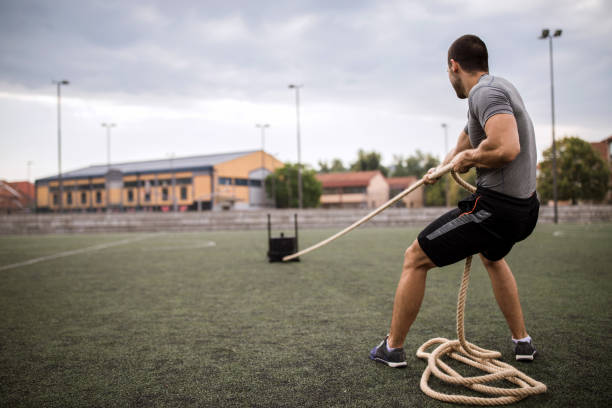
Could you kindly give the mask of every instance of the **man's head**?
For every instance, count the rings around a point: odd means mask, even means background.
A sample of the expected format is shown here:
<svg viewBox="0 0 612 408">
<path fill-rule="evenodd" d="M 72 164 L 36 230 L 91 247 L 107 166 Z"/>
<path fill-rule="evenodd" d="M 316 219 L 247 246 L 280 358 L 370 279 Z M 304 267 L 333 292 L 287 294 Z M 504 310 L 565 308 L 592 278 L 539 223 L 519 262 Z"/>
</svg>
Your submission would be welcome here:
<svg viewBox="0 0 612 408">
<path fill-rule="evenodd" d="M 463 99 L 468 97 L 469 90 L 474 85 L 466 83 L 470 77 L 480 76 L 481 73 L 488 73 L 488 53 L 485 43 L 478 37 L 474 35 L 465 35 L 460 37 L 452 43 L 448 50 L 448 65 L 449 79 L 459 98 Z"/>
</svg>

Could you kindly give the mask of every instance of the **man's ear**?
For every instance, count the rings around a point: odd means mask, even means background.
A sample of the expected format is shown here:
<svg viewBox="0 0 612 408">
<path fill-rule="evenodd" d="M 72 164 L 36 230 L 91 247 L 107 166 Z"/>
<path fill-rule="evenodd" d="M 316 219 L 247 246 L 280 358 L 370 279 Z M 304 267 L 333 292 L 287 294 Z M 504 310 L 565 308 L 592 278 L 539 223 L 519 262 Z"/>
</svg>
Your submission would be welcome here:
<svg viewBox="0 0 612 408">
<path fill-rule="evenodd" d="M 450 65 L 449 69 L 454 73 L 458 73 L 460 66 L 458 62 L 453 59 L 450 59 Z"/>
</svg>

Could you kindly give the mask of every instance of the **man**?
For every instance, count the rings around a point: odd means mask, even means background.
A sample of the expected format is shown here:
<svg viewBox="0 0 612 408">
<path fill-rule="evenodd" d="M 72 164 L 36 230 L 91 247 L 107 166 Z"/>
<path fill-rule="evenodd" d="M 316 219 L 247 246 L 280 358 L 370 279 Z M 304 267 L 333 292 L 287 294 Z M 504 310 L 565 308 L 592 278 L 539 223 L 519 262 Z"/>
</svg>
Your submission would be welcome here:
<svg viewBox="0 0 612 408">
<path fill-rule="evenodd" d="M 536 183 L 536 151 L 533 125 L 518 91 L 508 80 L 488 74 L 488 50 L 481 39 L 473 35 L 464 35 L 453 42 L 448 51 L 448 72 L 450 81 L 458 97 L 462 99 L 468 98 L 468 122 L 458 139 L 456 146 L 447 156 L 441 165 L 452 163 L 454 171 L 462 174 L 472 167 L 477 167 L 477 192 L 470 197 L 459 202 L 457 208 L 445 214 L 426 227 L 406 251 L 402 274 L 396 291 L 389 335 L 370 352 L 370 358 L 393 367 L 406 367 L 406 360 L 403 345 L 407 334 L 418 313 L 424 294 L 427 271 L 436 266 L 440 267 L 460 261 L 470 255 L 479 254 L 488 272 L 497 302 L 509 326 L 515 346 L 516 359 L 520 361 L 533 361 L 536 351 L 526 330 L 515 280 L 511 271 L 504 259 L 514 244 L 530 235 L 536 225 L 539 209 L 539 203 L 535 193 Z M 426 176 L 426 183 L 432 184 L 438 181 L 429 177 L 432 168 Z"/>
</svg>

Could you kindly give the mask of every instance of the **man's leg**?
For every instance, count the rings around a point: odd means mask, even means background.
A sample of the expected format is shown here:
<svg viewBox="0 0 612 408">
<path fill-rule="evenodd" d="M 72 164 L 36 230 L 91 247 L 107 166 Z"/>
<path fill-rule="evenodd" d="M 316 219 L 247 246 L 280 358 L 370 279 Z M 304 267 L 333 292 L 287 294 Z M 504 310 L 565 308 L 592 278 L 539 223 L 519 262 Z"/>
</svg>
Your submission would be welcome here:
<svg viewBox="0 0 612 408">
<path fill-rule="evenodd" d="M 419 311 L 424 296 L 427 273 L 429 269 L 436 266 L 429 258 L 421 248 L 416 239 L 411 246 L 406 250 L 405 255 L 402 274 L 397 287 L 394 302 L 390 332 L 387 345 L 392 348 L 402 348 L 407 334 Z"/>
<path fill-rule="evenodd" d="M 514 339 L 521 339 L 528 336 L 525 326 L 516 283 L 513 275 L 508 265 L 503 258 L 497 261 L 491 261 L 487 259 L 481 254 L 480 256 L 483 263 L 488 272 L 496 300 L 506 320 Z"/>
</svg>

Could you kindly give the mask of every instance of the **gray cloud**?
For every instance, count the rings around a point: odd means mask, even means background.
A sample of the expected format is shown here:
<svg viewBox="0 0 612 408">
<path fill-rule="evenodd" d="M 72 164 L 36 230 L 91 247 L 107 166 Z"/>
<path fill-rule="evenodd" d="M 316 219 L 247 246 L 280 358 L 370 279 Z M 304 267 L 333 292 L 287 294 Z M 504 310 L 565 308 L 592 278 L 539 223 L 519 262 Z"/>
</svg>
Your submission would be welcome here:
<svg viewBox="0 0 612 408">
<path fill-rule="evenodd" d="M 554 42 L 559 126 L 583 132 L 588 139 L 604 138 L 609 132 L 612 49 L 612 7 L 609 1 L 525 1 L 497 3 L 482 0 L 463 2 L 444 0 L 423 2 L 329 1 L 277 2 L 229 1 L 159 1 L 137 2 L 107 1 L 11 1 L 0 2 L 0 90 L 37 95 L 51 94 L 50 80 L 66 77 L 72 82 L 69 93 L 83 99 L 103 99 L 117 104 L 134 103 L 142 105 L 188 107 L 199 101 L 237 100 L 255 104 L 279 105 L 292 103 L 285 85 L 296 80 L 305 84 L 305 104 L 342 109 L 349 106 L 406 117 L 407 121 L 422 121 L 415 129 L 422 131 L 430 120 L 439 128 L 439 117 L 461 122 L 465 116 L 464 102 L 457 101 L 446 80 L 445 61 L 447 46 L 458 36 L 467 32 L 480 35 L 489 44 L 492 72 L 509 78 L 519 87 L 536 123 L 546 127 L 550 120 L 548 50 L 546 42 L 536 39 L 542 27 L 563 28 L 565 34 Z M 405 128 L 386 128 L 386 132 L 405 133 Z M 338 128 L 352 128 L 350 124 L 338 123 Z"/>
</svg>

